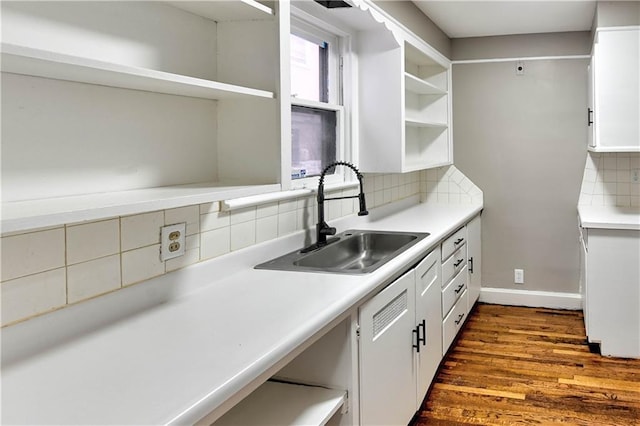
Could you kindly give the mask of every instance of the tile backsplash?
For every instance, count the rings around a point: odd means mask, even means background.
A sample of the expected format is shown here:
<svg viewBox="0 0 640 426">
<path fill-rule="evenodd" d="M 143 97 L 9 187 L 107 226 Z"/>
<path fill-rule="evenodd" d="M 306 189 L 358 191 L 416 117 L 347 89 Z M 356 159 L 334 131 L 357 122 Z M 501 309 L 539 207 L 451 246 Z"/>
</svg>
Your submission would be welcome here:
<svg viewBox="0 0 640 426">
<path fill-rule="evenodd" d="M 579 200 L 579 205 L 589 205 L 631 207 L 640 206 L 640 183 L 637 177 L 640 172 L 640 153 L 597 153 L 589 152 L 587 156 Z"/>
<path fill-rule="evenodd" d="M 111 292 L 130 285 L 212 258 L 304 229 L 312 230 L 317 220 L 317 206 L 314 195 L 229 211 L 221 211 L 219 202 L 196 205 L 77 224 L 73 224 L 25 233 L 2 235 L 1 298 L 2 302 L 1 321 L 3 326 Z M 422 201 L 442 203 L 469 203 L 482 201 L 482 192 L 453 165 L 436 169 L 402 174 L 365 174 L 364 185 L 369 209 L 420 194 Z M 186 221 L 186 255 L 165 261 L 160 261 L 160 226 Z M 357 199 L 328 201 L 325 206 L 327 221 L 357 213 Z M 357 195 L 356 188 L 330 192 L 330 196 Z"/>
</svg>

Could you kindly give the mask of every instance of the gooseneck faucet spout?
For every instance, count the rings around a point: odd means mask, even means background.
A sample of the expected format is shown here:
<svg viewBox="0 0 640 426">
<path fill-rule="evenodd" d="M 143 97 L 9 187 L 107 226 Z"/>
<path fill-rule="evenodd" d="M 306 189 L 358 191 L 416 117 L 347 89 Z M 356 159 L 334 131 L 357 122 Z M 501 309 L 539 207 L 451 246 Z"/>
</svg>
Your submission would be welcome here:
<svg viewBox="0 0 640 426">
<path fill-rule="evenodd" d="M 332 163 L 325 167 L 320 176 L 317 193 L 318 215 L 318 222 L 316 226 L 316 232 L 317 236 L 316 243 L 307 249 L 312 250 L 323 246 L 327 244 L 327 235 L 335 235 L 337 229 L 329 226 L 325 221 L 324 206 L 324 202 L 330 200 L 335 200 L 355 198 L 359 198 L 359 209 L 358 216 L 363 216 L 368 214 L 363 185 L 363 176 L 353 164 L 346 162 L 338 161 Z M 347 167 L 353 170 L 359 182 L 359 194 L 352 196 L 325 198 L 324 193 L 324 178 L 327 172 L 333 168 L 340 165 Z"/>
</svg>

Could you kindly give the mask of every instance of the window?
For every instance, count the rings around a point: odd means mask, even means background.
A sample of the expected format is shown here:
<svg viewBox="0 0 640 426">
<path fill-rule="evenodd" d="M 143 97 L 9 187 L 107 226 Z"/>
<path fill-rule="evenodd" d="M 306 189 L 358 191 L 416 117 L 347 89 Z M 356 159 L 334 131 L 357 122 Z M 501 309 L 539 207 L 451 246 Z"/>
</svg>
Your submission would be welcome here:
<svg viewBox="0 0 640 426">
<path fill-rule="evenodd" d="M 344 160 L 345 145 L 344 118 L 341 92 L 340 37 L 303 21 L 293 18 L 292 23 L 292 32 L 290 36 L 291 94 L 292 147 L 291 158 L 291 176 L 294 187 L 300 187 L 312 183 L 310 178 L 317 177 L 328 164 L 337 160 Z M 342 170 L 335 170 L 334 175 L 326 178 L 327 182 L 342 180 Z"/>
</svg>

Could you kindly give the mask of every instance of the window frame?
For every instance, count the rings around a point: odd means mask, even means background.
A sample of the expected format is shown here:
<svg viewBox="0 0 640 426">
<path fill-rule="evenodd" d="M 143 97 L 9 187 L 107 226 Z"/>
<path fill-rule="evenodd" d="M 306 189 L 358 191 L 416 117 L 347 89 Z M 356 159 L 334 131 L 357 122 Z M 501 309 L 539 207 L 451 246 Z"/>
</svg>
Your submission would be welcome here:
<svg viewBox="0 0 640 426">
<path fill-rule="evenodd" d="M 350 69 L 344 58 L 350 55 L 350 34 L 335 27 L 332 23 L 318 18 L 302 10 L 291 7 L 291 14 L 290 33 L 318 44 L 325 41 L 329 43 L 328 59 L 329 79 L 329 94 L 327 103 L 291 96 L 289 110 L 294 106 L 310 107 L 336 112 L 336 161 L 350 161 L 353 152 L 349 111 L 351 107 L 344 100 L 353 98 L 344 92 L 352 90 L 349 83 L 345 78 Z M 316 188 L 319 180 L 318 176 L 294 179 L 290 178 L 290 189 Z M 342 183 L 354 179 L 350 175 L 345 173 L 344 168 L 338 167 L 333 174 L 325 176 L 325 183 L 329 185 Z M 290 176 L 292 167 L 292 152 L 290 147 L 288 166 Z M 292 61 L 289 57 L 289 66 Z"/>
</svg>

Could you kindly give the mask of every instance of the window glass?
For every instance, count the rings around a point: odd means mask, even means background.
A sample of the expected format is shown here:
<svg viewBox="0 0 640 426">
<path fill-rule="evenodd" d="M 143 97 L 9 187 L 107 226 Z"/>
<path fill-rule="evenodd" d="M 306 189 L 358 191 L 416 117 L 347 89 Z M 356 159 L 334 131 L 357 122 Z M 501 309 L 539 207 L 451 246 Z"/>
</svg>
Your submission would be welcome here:
<svg viewBox="0 0 640 426">
<path fill-rule="evenodd" d="M 291 37 L 291 92 L 293 97 L 321 102 L 328 102 L 328 72 L 327 68 L 328 56 L 328 43 L 324 42 L 320 44 L 313 42 L 292 34 Z"/>
<path fill-rule="evenodd" d="M 292 179 L 298 179 L 307 177 L 318 176 L 325 167 L 332 162 L 336 161 L 336 146 L 337 111 L 294 105 L 292 109 Z"/>
</svg>

